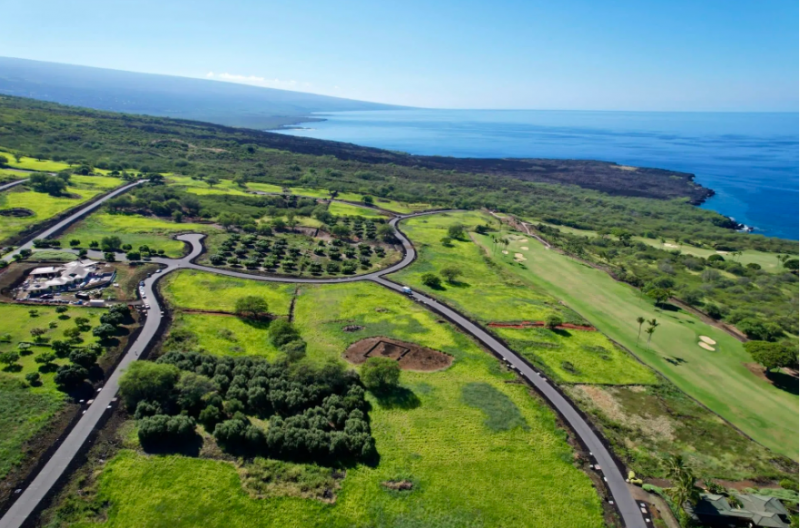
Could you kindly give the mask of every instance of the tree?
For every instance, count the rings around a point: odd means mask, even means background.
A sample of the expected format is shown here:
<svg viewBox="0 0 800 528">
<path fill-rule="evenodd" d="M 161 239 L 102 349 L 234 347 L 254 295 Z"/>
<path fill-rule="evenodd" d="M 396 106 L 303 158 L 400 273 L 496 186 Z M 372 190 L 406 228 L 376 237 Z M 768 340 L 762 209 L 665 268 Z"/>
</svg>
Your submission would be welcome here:
<svg viewBox="0 0 800 528">
<path fill-rule="evenodd" d="M 368 206 L 372 206 L 374 205 L 374 201 L 373 197 L 368 195 L 364 195 L 362 199 L 363 203 Z"/>
<path fill-rule="evenodd" d="M 110 339 L 116 332 L 115 326 L 105 323 L 107 324 L 102 324 L 96 327 L 92 330 L 92 334 L 96 337 L 103 341 Z"/>
<path fill-rule="evenodd" d="M 640 337 L 642 326 L 645 322 L 645 318 L 641 316 L 640 316 L 635 319 L 638 324 L 637 342 L 638 342 Z"/>
<path fill-rule="evenodd" d="M 284 319 L 277 319 L 270 324 L 269 331 L 270 339 L 274 346 L 279 348 L 287 343 L 300 339 L 300 335 L 290 322 Z"/>
<path fill-rule="evenodd" d="M 54 379 L 55 382 L 61 390 L 69 390 L 74 388 L 83 383 L 88 377 L 88 371 L 79 365 L 71 364 L 59 368 Z"/>
<path fill-rule="evenodd" d="M 46 330 L 38 327 L 35 327 L 30 329 L 30 331 L 29 331 L 35 342 L 39 342 L 44 334 L 46 333 Z"/>
<path fill-rule="evenodd" d="M 648 335 L 648 343 L 649 343 L 657 327 L 661 325 L 660 324 L 654 317 L 654 319 L 647 321 L 649 326 L 646 330 L 646 332 Z"/>
<path fill-rule="evenodd" d="M 183 372 L 176 386 L 178 393 L 178 397 L 177 401 L 181 408 L 185 409 L 191 412 L 199 408 L 202 403 L 205 396 L 215 391 L 216 387 L 208 377 L 197 374 L 193 372 Z"/>
<path fill-rule="evenodd" d="M 449 266 L 442 269 L 440 273 L 444 277 L 446 281 L 452 284 L 457 283 L 457 278 L 464 274 L 461 269 L 457 267 L 453 266 Z"/>
<path fill-rule="evenodd" d="M 397 361 L 387 358 L 373 357 L 375 358 L 368 358 L 361 370 L 361 378 L 364 386 L 373 392 L 379 393 L 388 391 L 397 387 L 400 375 L 400 368 Z"/>
<path fill-rule="evenodd" d="M 387 243 L 392 243 L 396 242 L 395 231 L 391 225 L 387 224 L 381 224 L 377 229 L 377 233 L 381 240 Z"/>
<path fill-rule="evenodd" d="M 287 343 L 286 343 L 280 347 L 280 351 L 287 355 L 287 359 L 291 362 L 296 362 L 305 357 L 307 344 L 303 339 L 296 339 Z"/>
<path fill-rule="evenodd" d="M 430 273 L 425 273 L 421 279 L 423 284 L 433 289 L 441 289 L 441 279 L 434 274 Z"/>
<path fill-rule="evenodd" d="M 208 176 L 205 181 L 211 189 L 212 188 L 216 185 L 220 183 L 220 179 L 216 176 L 212 175 L 213 176 Z"/>
<path fill-rule="evenodd" d="M 7 157 L 3 155 L 0 155 L 0 167 L 4 167 L 8 164 L 8 160 L 9 161 Z"/>
<path fill-rule="evenodd" d="M 0 354 L 0 363 L 6 365 L 6 369 L 11 368 L 18 361 L 20 357 L 18 353 L 13 351 L 8 351 Z"/>
<path fill-rule="evenodd" d="M 114 236 L 107 236 L 102 238 L 100 245 L 102 250 L 106 252 L 119 251 L 122 245 L 122 240 L 118 236 L 112 235 Z"/>
<path fill-rule="evenodd" d="M 36 386 L 40 384 L 40 374 L 37 372 L 32 372 L 27 374 L 26 374 L 25 378 L 28 383 L 32 386 Z"/>
<path fill-rule="evenodd" d="M 546 317 L 545 323 L 547 327 L 552 330 L 556 329 L 563 322 L 561 318 L 558 314 L 552 313 Z"/>
<path fill-rule="evenodd" d="M 744 344 L 745 348 L 755 361 L 762 365 L 765 369 L 770 370 L 786 367 L 796 367 L 798 364 L 798 350 L 788 344 L 754 340 Z"/>
<path fill-rule="evenodd" d="M 180 373 L 177 367 L 172 365 L 147 361 L 136 361 L 129 365 L 120 379 L 120 393 L 126 406 L 130 411 L 134 411 L 139 401 L 148 400 L 163 403 L 171 400 L 173 390 L 179 379 Z"/>
<path fill-rule="evenodd" d="M 34 360 L 36 363 L 41 364 L 44 368 L 50 365 L 56 360 L 57 356 L 54 352 L 43 352 L 35 357 Z"/>
<path fill-rule="evenodd" d="M 92 368 L 96 363 L 96 357 L 90 352 L 86 350 L 76 349 L 69 354 L 70 362 L 76 365 L 78 365 L 88 370 Z"/>
<path fill-rule="evenodd" d="M 53 176 L 43 173 L 34 173 L 29 178 L 27 184 L 29 186 L 36 192 L 48 194 L 56 197 L 61 196 L 65 193 L 68 184 L 67 180 L 58 176 Z"/>
<path fill-rule="evenodd" d="M 464 226 L 460 224 L 453 224 L 448 227 L 448 237 L 452 239 L 461 240 L 465 239 L 465 233 Z"/>
<path fill-rule="evenodd" d="M 242 317 L 256 319 L 260 318 L 268 313 L 268 303 L 264 298 L 257 296 L 246 296 L 237 299 L 235 303 L 235 310 L 236 314 Z"/>
<path fill-rule="evenodd" d="M 665 490 L 668 495 L 679 509 L 680 522 L 685 527 L 688 523 L 689 518 L 684 508 L 686 504 L 696 505 L 700 497 L 699 491 L 695 484 L 696 478 L 692 470 L 685 463 L 682 457 L 680 455 L 671 457 L 662 462 L 667 478 L 672 482 L 672 487 Z"/>
<path fill-rule="evenodd" d="M 775 341 L 784 335 L 783 329 L 777 324 L 773 322 L 764 322 L 751 318 L 747 318 L 736 323 L 737 327 L 747 335 L 750 339 L 762 341 Z"/>
<path fill-rule="evenodd" d="M 69 245 L 72 247 L 76 247 L 80 246 L 80 242 L 81 243 L 79 239 L 72 239 L 69 241 Z"/>
<path fill-rule="evenodd" d="M 138 435 L 141 445 L 146 449 L 152 449 L 164 444 L 178 444 L 185 443 L 195 435 L 195 424 L 192 418 L 184 415 L 170 416 L 162 414 L 158 414 L 153 416 L 141 418 L 138 422 Z"/>
<path fill-rule="evenodd" d="M 671 296 L 670 292 L 666 288 L 654 287 L 647 290 L 646 294 L 654 300 L 657 306 L 665 304 Z"/>
<path fill-rule="evenodd" d="M 799 260 L 795 258 L 796 259 L 788 259 L 783 263 L 783 267 L 789 270 L 792 270 L 797 271 L 800 266 L 800 262 Z"/>
</svg>

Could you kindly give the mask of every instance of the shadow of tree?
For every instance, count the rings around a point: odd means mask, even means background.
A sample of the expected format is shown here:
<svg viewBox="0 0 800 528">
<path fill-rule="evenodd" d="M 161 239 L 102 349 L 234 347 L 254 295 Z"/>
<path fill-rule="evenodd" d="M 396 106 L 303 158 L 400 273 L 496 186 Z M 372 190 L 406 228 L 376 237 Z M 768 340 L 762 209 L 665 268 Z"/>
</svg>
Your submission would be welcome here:
<svg viewBox="0 0 800 528">
<path fill-rule="evenodd" d="M 15 373 L 19 372 L 23 369 L 22 365 L 16 364 L 12 364 L 7 366 L 2 369 L 4 372 Z"/>
<path fill-rule="evenodd" d="M 198 457 L 203 445 L 203 440 L 200 435 L 194 434 L 190 439 L 177 442 L 169 442 L 142 446 L 145 452 L 151 454 L 178 454 L 190 457 Z"/>
<path fill-rule="evenodd" d="M 665 361 L 675 366 L 679 366 L 679 365 L 687 363 L 687 361 L 682 358 L 674 356 L 672 357 L 668 357 L 664 356 Z"/>
<path fill-rule="evenodd" d="M 775 387 L 795 395 L 798 395 L 800 388 L 800 380 L 796 377 L 787 374 L 781 371 L 772 371 L 766 370 L 765 375 Z"/>
<path fill-rule="evenodd" d="M 407 388 L 403 387 L 396 387 L 396 388 L 378 393 L 373 393 L 378 401 L 378 405 L 384 409 L 399 409 L 408 410 L 417 408 L 421 405 L 421 401 L 414 392 Z"/>
</svg>

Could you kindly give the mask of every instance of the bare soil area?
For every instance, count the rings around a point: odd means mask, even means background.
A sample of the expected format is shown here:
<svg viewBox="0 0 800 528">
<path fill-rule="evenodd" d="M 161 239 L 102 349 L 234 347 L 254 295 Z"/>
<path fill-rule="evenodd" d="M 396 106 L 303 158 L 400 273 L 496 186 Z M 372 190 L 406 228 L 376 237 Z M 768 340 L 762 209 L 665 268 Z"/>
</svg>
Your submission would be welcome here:
<svg viewBox="0 0 800 528">
<path fill-rule="evenodd" d="M 400 368 L 405 370 L 424 371 L 432 371 L 439 370 L 449 367 L 453 360 L 452 356 L 441 352 L 414 344 L 384 337 L 371 337 L 359 341 L 349 346 L 343 355 L 345 359 L 354 364 L 362 364 L 370 357 L 380 357 L 392 359 L 398 361 Z"/>
</svg>

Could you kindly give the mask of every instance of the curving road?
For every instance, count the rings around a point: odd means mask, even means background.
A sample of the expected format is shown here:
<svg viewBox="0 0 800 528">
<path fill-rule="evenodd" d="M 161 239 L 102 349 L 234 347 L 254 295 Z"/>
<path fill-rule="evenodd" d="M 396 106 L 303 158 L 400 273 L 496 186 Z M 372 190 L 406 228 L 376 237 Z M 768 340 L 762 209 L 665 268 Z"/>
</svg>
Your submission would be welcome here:
<svg viewBox="0 0 800 528">
<path fill-rule="evenodd" d="M 138 180 L 138 181 L 122 186 L 110 192 L 94 202 L 80 209 L 57 223 L 51 227 L 41 232 L 27 242 L 20 246 L 15 250 L 0 257 L 7 260 L 12 257 L 23 249 L 33 249 L 33 239 L 43 238 L 47 238 L 67 227 L 81 218 L 99 207 L 109 200 L 148 180 Z M 22 180 L 13 184 L 21 183 Z"/>
<path fill-rule="evenodd" d="M 155 284 L 165 275 L 178 269 L 191 269 L 257 281 L 295 283 L 342 283 L 368 280 L 402 294 L 403 286 L 389 280 L 384 276 L 404 268 L 415 260 L 416 252 L 413 245 L 397 226 L 398 222 L 406 218 L 444 212 L 431 211 L 394 217 L 390 222 L 404 249 L 403 259 L 391 267 L 365 275 L 326 279 L 262 276 L 197 265 L 192 262 L 202 253 L 201 234 L 180 235 L 179 239 L 191 244 L 191 252 L 181 259 L 153 258 L 152 262 L 164 265 L 162 271 L 146 278 L 144 287 L 147 300 L 151 307 L 139 335 L 80 420 L 28 487 L 20 495 L 0 521 L 0 528 L 20 528 L 59 480 L 105 414 L 113 406 L 119 386 L 119 379 L 126 366 L 137 359 L 159 333 L 162 320 L 161 307 L 155 294 Z M 493 336 L 461 314 L 432 298 L 414 291 L 410 298 L 448 319 L 506 362 L 541 393 L 565 420 L 594 457 L 602 469 L 605 481 L 626 528 L 647 528 L 644 519 L 611 455 L 598 436 L 571 403 L 549 381 Z M 81 210 L 40 235 L 45 237 L 77 220 L 110 198 L 131 188 L 132 184 Z"/>
</svg>

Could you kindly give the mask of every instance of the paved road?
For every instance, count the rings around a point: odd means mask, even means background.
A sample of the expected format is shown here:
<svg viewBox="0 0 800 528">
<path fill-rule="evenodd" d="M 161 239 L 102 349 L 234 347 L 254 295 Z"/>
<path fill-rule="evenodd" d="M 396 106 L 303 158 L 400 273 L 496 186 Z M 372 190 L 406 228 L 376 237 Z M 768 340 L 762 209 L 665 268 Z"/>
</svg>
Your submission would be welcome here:
<svg viewBox="0 0 800 528">
<path fill-rule="evenodd" d="M 22 179 L 0 185 L 0 192 L 1 192 L 27 181 L 27 177 L 26 179 Z"/>
<path fill-rule="evenodd" d="M 204 235 L 194 234 L 182 235 L 177 238 L 191 244 L 192 248 L 188 255 L 180 259 L 152 258 L 153 262 L 163 265 L 163 271 L 145 279 L 146 300 L 151 307 L 140 334 L 97 396 L 93 403 L 27 489 L 25 489 L 0 522 L 0 528 L 19 528 L 53 487 L 111 406 L 118 390 L 119 377 L 127 365 L 139 358 L 141 353 L 157 335 L 162 318 L 160 306 L 154 292 L 155 283 L 168 273 L 180 269 L 192 269 L 257 281 L 297 283 L 336 283 L 369 280 L 402 294 L 402 286 L 383 277 L 410 265 L 416 257 L 414 246 L 397 227 L 397 223 L 404 218 L 440 212 L 436 211 L 395 217 L 390 222 L 404 248 L 403 260 L 387 269 L 365 275 L 327 279 L 306 279 L 255 275 L 197 265 L 192 262 L 202 251 L 201 241 Z M 490 350 L 497 354 L 534 386 L 563 417 L 590 451 L 601 467 L 611 494 L 627 528 L 647 528 L 643 517 L 611 455 L 591 428 L 569 401 L 554 388 L 551 383 L 530 367 L 516 354 L 487 332 L 454 310 L 421 293 L 413 292 L 411 298 L 452 321 Z M 62 227 L 86 214 L 88 210 L 82 210 L 49 231 Z"/>
<path fill-rule="evenodd" d="M 53 226 L 45 230 L 37 235 L 26 243 L 18 247 L 17 249 L 2 256 L 3 259 L 8 260 L 23 249 L 32 249 L 34 238 L 47 238 L 60 230 L 65 228 L 99 207 L 109 200 L 125 192 L 138 185 L 143 183 L 148 180 L 141 180 L 122 186 L 111 192 L 94 202 L 82 208 Z"/>
</svg>

